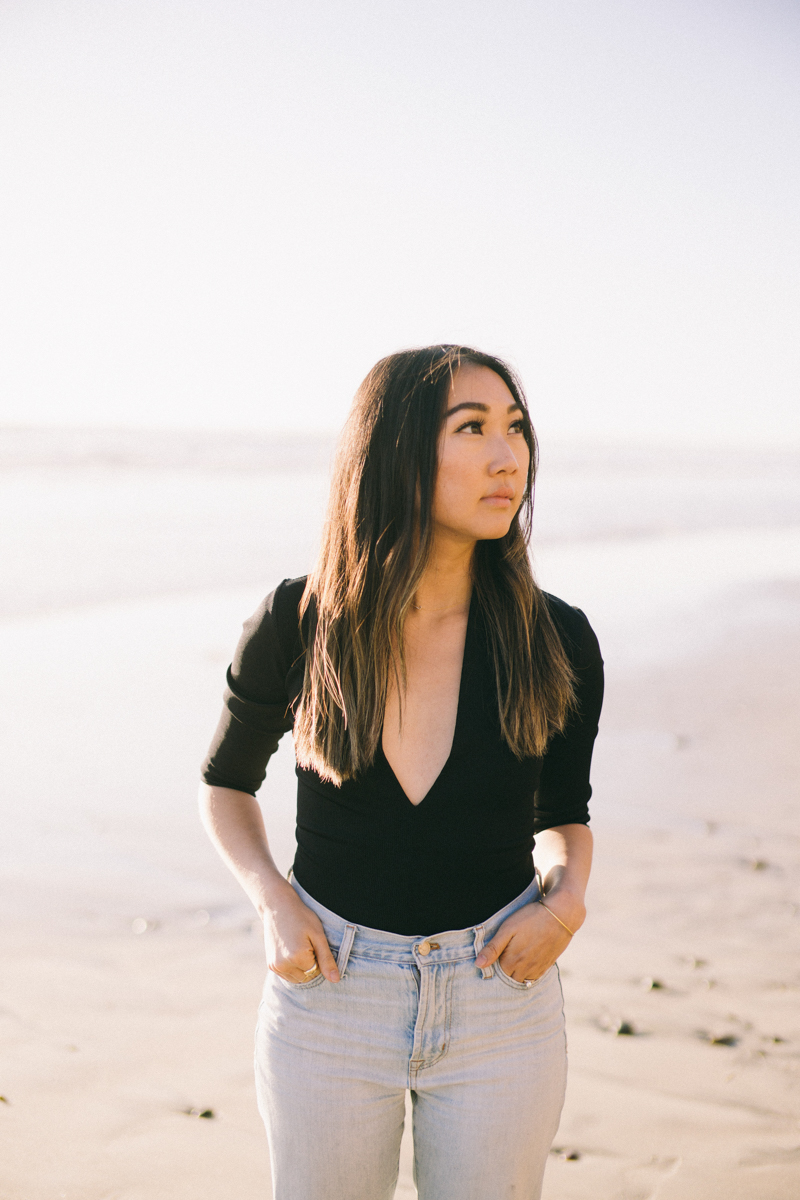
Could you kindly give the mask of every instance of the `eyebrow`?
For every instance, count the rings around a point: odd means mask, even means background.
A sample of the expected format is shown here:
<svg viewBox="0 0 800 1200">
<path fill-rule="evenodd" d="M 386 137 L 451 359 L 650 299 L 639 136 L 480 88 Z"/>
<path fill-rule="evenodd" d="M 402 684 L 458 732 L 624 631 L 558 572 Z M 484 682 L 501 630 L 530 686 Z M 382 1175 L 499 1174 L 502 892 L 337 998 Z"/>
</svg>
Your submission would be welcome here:
<svg viewBox="0 0 800 1200">
<path fill-rule="evenodd" d="M 468 409 L 485 413 L 490 411 L 489 406 L 483 403 L 477 402 L 463 402 L 449 409 L 446 414 L 446 418 L 461 410 Z M 515 402 L 508 406 L 507 411 L 509 415 L 515 411 L 523 411 L 520 402 Z"/>
</svg>

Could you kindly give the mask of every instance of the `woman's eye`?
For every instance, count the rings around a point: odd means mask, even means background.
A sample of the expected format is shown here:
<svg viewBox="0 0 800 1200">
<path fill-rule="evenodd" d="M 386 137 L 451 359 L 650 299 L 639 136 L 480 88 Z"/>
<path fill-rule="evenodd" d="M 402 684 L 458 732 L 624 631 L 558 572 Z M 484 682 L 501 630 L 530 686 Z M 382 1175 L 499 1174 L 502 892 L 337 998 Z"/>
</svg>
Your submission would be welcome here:
<svg viewBox="0 0 800 1200">
<path fill-rule="evenodd" d="M 509 432 L 514 433 L 524 433 L 524 421 L 520 419 L 512 423 Z"/>
<path fill-rule="evenodd" d="M 461 432 L 465 430 L 468 430 L 474 433 L 482 433 L 483 421 L 476 420 L 466 422 L 457 428 L 456 432 Z"/>
</svg>

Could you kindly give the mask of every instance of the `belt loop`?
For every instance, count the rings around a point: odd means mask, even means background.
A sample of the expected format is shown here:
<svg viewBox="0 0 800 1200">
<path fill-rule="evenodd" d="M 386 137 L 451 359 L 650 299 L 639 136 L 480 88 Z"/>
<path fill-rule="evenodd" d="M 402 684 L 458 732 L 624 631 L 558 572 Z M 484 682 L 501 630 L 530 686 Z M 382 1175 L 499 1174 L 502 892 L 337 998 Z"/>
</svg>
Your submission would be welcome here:
<svg viewBox="0 0 800 1200">
<path fill-rule="evenodd" d="M 342 942 L 338 953 L 337 966 L 339 971 L 340 977 L 344 976 L 349 961 L 357 926 L 347 923 Z"/>
<path fill-rule="evenodd" d="M 482 925 L 475 927 L 474 949 L 476 958 L 483 948 L 485 935 L 485 927 Z M 491 965 L 480 968 L 483 979 L 489 979 L 493 977 L 494 973 L 494 965 Z"/>
</svg>

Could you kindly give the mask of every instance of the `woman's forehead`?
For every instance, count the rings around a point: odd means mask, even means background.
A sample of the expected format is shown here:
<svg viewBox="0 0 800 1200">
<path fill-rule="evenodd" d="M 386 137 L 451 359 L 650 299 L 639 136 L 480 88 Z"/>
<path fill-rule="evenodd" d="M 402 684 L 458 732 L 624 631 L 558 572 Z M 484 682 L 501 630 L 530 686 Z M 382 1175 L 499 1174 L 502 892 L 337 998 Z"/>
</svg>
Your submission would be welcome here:
<svg viewBox="0 0 800 1200">
<path fill-rule="evenodd" d="M 464 364 L 453 375 L 449 391 L 447 409 L 448 415 L 464 406 L 477 408 L 482 412 L 498 407 L 508 411 L 521 407 L 505 382 L 497 373 L 485 366 L 473 364 Z"/>
</svg>

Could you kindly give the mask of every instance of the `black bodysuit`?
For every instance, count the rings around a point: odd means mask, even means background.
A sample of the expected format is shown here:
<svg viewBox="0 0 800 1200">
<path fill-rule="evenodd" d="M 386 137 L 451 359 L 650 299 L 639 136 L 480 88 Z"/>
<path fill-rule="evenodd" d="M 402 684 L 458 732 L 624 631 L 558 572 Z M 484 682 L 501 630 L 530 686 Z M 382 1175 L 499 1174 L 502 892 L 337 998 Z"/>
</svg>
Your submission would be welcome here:
<svg viewBox="0 0 800 1200">
<path fill-rule="evenodd" d="M 534 833 L 554 826 L 588 822 L 589 770 L 603 696 L 602 661 L 597 640 L 584 614 L 552 596 L 545 597 L 577 678 L 578 706 L 563 734 L 554 735 L 543 758 L 516 759 L 501 737 L 495 684 L 480 612 L 474 598 L 469 613 L 454 739 L 448 760 L 424 799 L 416 807 L 407 799 L 380 746 L 370 769 L 339 787 L 298 766 L 296 879 L 316 900 L 350 922 L 413 937 L 478 925 L 521 893 L 532 880 Z M 293 711 L 303 684 L 304 656 L 297 611 L 306 580 L 284 580 L 246 623 L 229 672 L 223 714 L 202 771 L 206 783 L 256 794 L 281 736 L 293 728 Z"/>
</svg>

